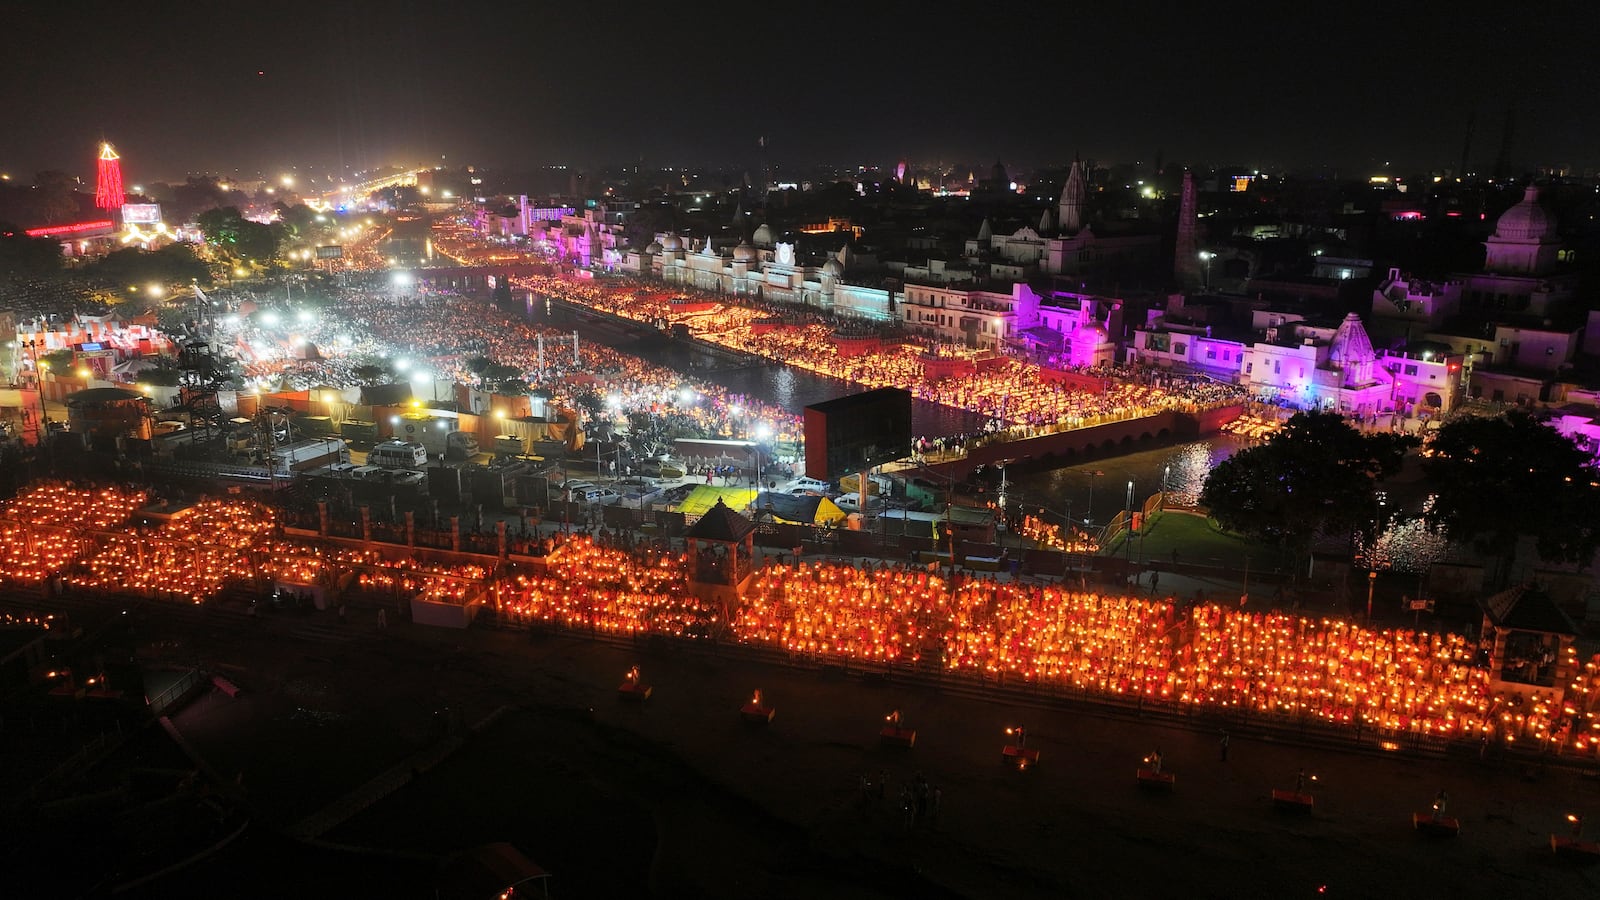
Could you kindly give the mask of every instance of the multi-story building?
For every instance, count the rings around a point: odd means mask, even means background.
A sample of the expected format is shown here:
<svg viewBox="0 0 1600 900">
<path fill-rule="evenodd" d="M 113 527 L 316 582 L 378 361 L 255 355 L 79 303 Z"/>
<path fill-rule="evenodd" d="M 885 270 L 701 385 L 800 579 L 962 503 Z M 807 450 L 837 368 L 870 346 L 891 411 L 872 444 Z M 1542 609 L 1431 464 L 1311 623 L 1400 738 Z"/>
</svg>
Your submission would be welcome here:
<svg viewBox="0 0 1600 900">
<path fill-rule="evenodd" d="M 1169 321 L 1156 315 L 1149 324 L 1135 329 L 1133 343 L 1128 352 L 1128 361 L 1236 382 L 1264 401 L 1284 403 L 1301 409 L 1323 409 L 1361 416 L 1392 412 L 1441 414 L 1450 410 L 1459 398 L 1463 358 L 1445 348 L 1376 352 L 1358 314 L 1350 313 L 1336 326 L 1316 326 L 1296 316 L 1259 312 L 1256 333 L 1248 340 L 1213 335 L 1211 327 Z"/>
</svg>

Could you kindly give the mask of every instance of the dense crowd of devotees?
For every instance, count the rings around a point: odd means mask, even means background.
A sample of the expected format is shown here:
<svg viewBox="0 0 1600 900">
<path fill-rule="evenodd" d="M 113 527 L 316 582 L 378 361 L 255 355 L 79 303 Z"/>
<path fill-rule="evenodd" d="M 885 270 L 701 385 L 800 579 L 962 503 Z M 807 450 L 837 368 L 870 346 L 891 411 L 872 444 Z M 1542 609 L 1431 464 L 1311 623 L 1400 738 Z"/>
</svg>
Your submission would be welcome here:
<svg viewBox="0 0 1600 900">
<path fill-rule="evenodd" d="M 920 339 L 886 344 L 873 351 L 846 356 L 836 350 L 835 331 L 848 331 L 852 323 L 835 321 L 817 312 L 743 298 L 738 300 L 666 290 L 662 286 L 633 279 L 592 280 L 553 275 L 518 277 L 515 283 L 536 295 L 594 308 L 637 321 L 686 325 L 694 336 L 731 349 L 778 361 L 812 373 L 871 388 L 904 387 L 922 400 L 976 413 L 1016 433 L 1031 434 L 1153 414 L 1166 409 L 1190 410 L 1244 399 L 1240 388 L 1207 379 L 1138 371 L 1120 366 L 1081 367 L 1073 371 L 1104 378 L 1105 391 L 1093 393 L 1044 378 L 1038 364 L 1005 356 L 978 370 L 941 378 L 927 377 L 926 364 L 930 357 L 967 353 Z M 676 312 L 674 300 L 698 300 L 688 306 L 694 311 Z M 757 328 L 782 319 L 784 327 Z M 708 301 L 714 309 L 699 309 Z"/>
<path fill-rule="evenodd" d="M 243 498 L 203 499 L 184 505 L 161 504 L 137 487 L 39 482 L 0 509 L 0 580 L 16 589 L 126 593 L 185 603 L 210 603 L 230 584 L 346 591 L 336 602 L 370 602 L 403 610 L 411 600 L 478 605 L 504 623 L 567 630 L 736 642 L 766 649 L 775 656 L 874 666 L 898 665 L 1092 699 L 1313 721 L 1388 741 L 1423 735 L 1481 746 L 1519 741 L 1556 752 L 1594 755 L 1600 739 L 1585 702 L 1600 690 L 1600 661 L 1563 660 L 1577 675 L 1564 708 L 1550 695 L 1496 697 L 1482 647 L 1463 635 L 1407 629 L 1372 630 L 1347 622 L 1229 606 L 1143 597 L 882 562 L 865 565 L 787 557 L 758 568 L 741 601 L 729 609 L 698 598 L 690 582 L 689 553 L 660 541 L 606 541 L 584 534 L 539 536 L 493 574 L 478 563 L 419 563 L 405 546 L 360 548 L 284 533 L 270 509 Z"/>
<path fill-rule="evenodd" d="M 486 301 L 443 291 L 347 290 L 311 320 L 265 325 L 259 315 L 242 323 L 235 342 L 248 379 L 268 389 L 303 390 L 358 385 L 358 367 L 380 360 L 388 367 L 402 359 L 416 371 L 467 384 L 479 383 L 466 362 L 480 356 L 517 370 L 518 380 L 568 406 L 573 395 L 590 389 L 617 400 L 619 413 L 656 412 L 668 407 L 694 418 L 708 436 L 745 434 L 764 422 L 781 442 L 798 440 L 802 422 L 794 413 L 591 342 L 581 342 L 574 358 L 571 333 L 535 326 Z M 772 309 L 719 302 L 712 312 L 674 313 L 672 300 L 679 295 L 630 279 L 587 280 L 558 276 L 524 276 L 517 283 L 537 295 L 580 304 L 647 323 L 685 323 L 697 338 L 866 388 L 901 386 L 922 400 L 978 414 L 988 423 L 982 434 L 965 435 L 960 443 L 1027 436 L 1154 414 L 1167 409 L 1191 410 L 1242 399 L 1239 388 L 1206 380 L 1106 366 L 1077 370 L 1100 380 L 1105 388 L 1097 393 L 1043 378 L 1037 364 L 1002 355 L 978 370 L 934 379 L 924 369 L 930 356 L 966 353 L 918 340 L 890 343 L 857 355 L 841 355 L 832 338 L 844 326 L 818 313 L 790 314 L 791 327 L 759 331 L 755 321 L 773 317 Z"/>
<path fill-rule="evenodd" d="M 267 347 L 246 368 L 246 375 L 293 391 L 358 384 L 357 369 L 371 360 L 400 360 L 449 381 L 476 385 L 478 378 L 466 365 L 477 356 L 517 369 L 531 390 L 547 392 L 554 406 L 571 407 L 575 396 L 588 390 L 616 400 L 619 414 L 658 412 L 668 408 L 686 417 L 705 435 L 734 435 L 749 429 L 750 423 L 767 423 L 777 441 L 798 442 L 802 420 L 792 412 L 684 375 L 594 342 L 580 340 L 575 359 L 571 333 L 533 326 L 487 302 L 451 293 L 433 293 L 404 297 L 382 292 L 349 291 L 317 318 L 290 332 L 258 328 L 241 339 Z M 322 348 L 317 359 L 296 359 L 290 349 L 301 340 Z M 544 346 L 542 371 L 539 348 L 541 334 Z"/>
</svg>

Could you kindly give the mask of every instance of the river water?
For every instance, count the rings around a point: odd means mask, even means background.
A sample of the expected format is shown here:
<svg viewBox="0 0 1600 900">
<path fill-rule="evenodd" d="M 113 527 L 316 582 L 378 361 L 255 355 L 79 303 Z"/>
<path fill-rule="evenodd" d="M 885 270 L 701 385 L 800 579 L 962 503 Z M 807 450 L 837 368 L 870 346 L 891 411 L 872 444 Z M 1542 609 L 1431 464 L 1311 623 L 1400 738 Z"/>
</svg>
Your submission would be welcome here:
<svg viewBox="0 0 1600 900">
<path fill-rule="evenodd" d="M 1131 480 L 1135 507 L 1154 492 L 1167 489 L 1178 499 L 1193 503 L 1209 470 L 1238 447 L 1228 435 L 1205 439 L 1043 471 L 1007 471 L 1008 496 L 1020 504 L 1046 508 L 1059 517 L 1068 516 L 1102 525 L 1127 505 Z M 560 303 L 534 304 L 530 315 L 534 323 L 580 333 L 580 339 L 610 346 L 689 376 L 800 413 L 805 406 L 861 391 L 861 387 L 689 341 L 639 338 L 640 328 L 586 314 Z M 913 409 L 913 432 L 932 437 L 980 430 L 983 416 L 915 399 Z"/>
<path fill-rule="evenodd" d="M 692 341 L 637 337 L 640 328 L 581 313 L 561 303 L 551 303 L 547 311 L 543 304 L 534 303 L 531 317 L 534 323 L 579 333 L 581 339 L 609 346 L 642 358 L 649 362 L 801 414 L 804 407 L 864 390 L 858 386 Z M 979 431 L 985 419 L 980 415 L 920 400 L 913 400 L 913 433 L 931 437 Z"/>
</svg>

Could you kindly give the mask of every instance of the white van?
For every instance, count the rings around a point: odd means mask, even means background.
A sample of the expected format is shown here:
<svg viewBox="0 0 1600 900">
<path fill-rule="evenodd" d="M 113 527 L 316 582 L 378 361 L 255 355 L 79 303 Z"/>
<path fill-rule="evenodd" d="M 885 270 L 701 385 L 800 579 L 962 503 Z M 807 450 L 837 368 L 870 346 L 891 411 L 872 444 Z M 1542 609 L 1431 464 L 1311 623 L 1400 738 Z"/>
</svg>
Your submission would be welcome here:
<svg viewBox="0 0 1600 900">
<path fill-rule="evenodd" d="M 412 441 L 402 441 L 390 440 L 376 445 L 367 455 L 368 465 L 390 468 L 410 469 L 425 468 L 428 462 L 428 454 L 426 448 L 420 443 Z"/>
<path fill-rule="evenodd" d="M 832 487 L 831 483 L 814 478 L 801 476 L 794 479 L 785 484 L 780 490 L 786 493 L 797 495 L 803 495 L 807 494 L 819 496 L 825 496 L 829 494 Z"/>
</svg>

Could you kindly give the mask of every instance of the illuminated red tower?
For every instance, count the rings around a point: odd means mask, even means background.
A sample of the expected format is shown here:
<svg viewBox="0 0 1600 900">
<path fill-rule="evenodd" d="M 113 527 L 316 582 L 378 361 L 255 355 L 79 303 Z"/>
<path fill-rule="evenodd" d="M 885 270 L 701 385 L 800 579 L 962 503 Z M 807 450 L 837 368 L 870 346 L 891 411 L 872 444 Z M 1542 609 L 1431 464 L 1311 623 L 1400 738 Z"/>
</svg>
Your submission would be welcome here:
<svg viewBox="0 0 1600 900">
<path fill-rule="evenodd" d="M 95 201 L 97 207 L 110 211 L 120 209 L 125 203 L 123 182 L 120 165 L 120 158 L 109 143 L 103 143 L 97 163 L 97 177 Z"/>
</svg>

